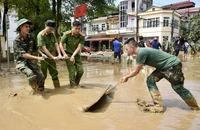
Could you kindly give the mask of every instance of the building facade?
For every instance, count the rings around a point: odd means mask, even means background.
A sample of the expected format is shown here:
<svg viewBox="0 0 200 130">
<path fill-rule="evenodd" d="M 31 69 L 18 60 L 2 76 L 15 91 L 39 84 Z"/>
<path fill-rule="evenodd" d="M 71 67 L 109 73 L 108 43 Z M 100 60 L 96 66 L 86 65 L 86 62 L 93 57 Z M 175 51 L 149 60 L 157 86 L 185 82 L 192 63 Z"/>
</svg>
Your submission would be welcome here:
<svg viewBox="0 0 200 130">
<path fill-rule="evenodd" d="M 105 45 L 107 50 L 108 49 L 113 50 L 113 47 L 112 42 L 115 37 L 117 37 L 120 39 L 121 39 L 119 33 L 119 15 L 117 14 L 113 14 L 106 17 L 101 17 L 94 19 L 85 25 L 86 29 L 86 34 L 87 36 L 85 42 L 85 46 L 86 46 L 90 47 L 92 51 L 101 51 L 103 47 L 103 45 Z"/>
<path fill-rule="evenodd" d="M 173 10 L 166 10 L 160 7 L 154 6 L 152 6 L 152 7 L 145 11 L 138 14 L 139 18 L 139 35 L 144 37 L 145 39 L 146 40 L 151 39 L 155 37 L 157 37 L 159 41 L 160 42 L 162 43 L 164 37 L 166 37 L 170 40 L 172 35 L 172 37 L 176 37 L 180 36 L 180 19 L 181 15 L 177 12 Z"/>
<path fill-rule="evenodd" d="M 86 45 L 91 47 L 96 46 L 94 50 L 99 51 L 105 43 L 107 49 L 112 49 L 112 42 L 114 37 L 118 37 L 123 44 L 129 37 L 135 37 L 136 40 L 138 36 L 143 36 L 145 41 L 152 38 L 157 37 L 160 43 L 162 43 L 165 36 L 170 40 L 174 39 L 175 37 L 179 37 L 181 34 L 181 22 L 183 22 L 185 27 L 189 28 L 190 18 L 192 17 L 198 12 L 200 8 L 190 8 L 194 7 L 195 3 L 188 1 L 176 3 L 160 7 L 152 6 L 153 0 L 120 0 L 119 9 L 119 14 L 115 14 L 104 17 L 97 18 L 90 22 L 86 27 L 88 31 L 87 33 Z M 185 20 L 183 19 L 188 18 Z"/>
<path fill-rule="evenodd" d="M 120 35 L 122 36 L 122 40 L 123 44 L 129 37 L 135 37 L 136 39 L 137 27 L 137 21 L 136 17 L 138 12 L 143 12 L 152 5 L 153 1 L 151 0 L 120 0 L 119 9 L 119 13 Z"/>
</svg>

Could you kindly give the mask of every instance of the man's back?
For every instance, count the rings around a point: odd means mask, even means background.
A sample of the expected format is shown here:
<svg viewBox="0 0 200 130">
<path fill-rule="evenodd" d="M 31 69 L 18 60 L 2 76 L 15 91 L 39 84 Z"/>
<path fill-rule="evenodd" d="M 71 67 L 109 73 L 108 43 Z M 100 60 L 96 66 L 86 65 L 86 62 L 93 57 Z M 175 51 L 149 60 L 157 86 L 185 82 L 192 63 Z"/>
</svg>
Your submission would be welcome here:
<svg viewBox="0 0 200 130">
<path fill-rule="evenodd" d="M 114 42 L 113 40 L 114 52 L 120 52 L 120 51 L 121 47 L 120 49 L 121 46 L 120 42 L 117 40 L 115 40 Z"/>
<path fill-rule="evenodd" d="M 176 57 L 170 54 L 166 53 L 165 52 L 150 48 L 140 48 L 136 58 L 136 63 L 138 64 L 142 64 L 151 66 L 161 70 L 164 69 L 169 68 L 169 67 L 177 65 L 179 62 L 180 64 L 180 60 Z"/>
<path fill-rule="evenodd" d="M 161 47 L 160 43 L 157 41 L 153 41 L 151 44 L 152 48 L 156 49 L 160 49 L 158 48 Z"/>
</svg>

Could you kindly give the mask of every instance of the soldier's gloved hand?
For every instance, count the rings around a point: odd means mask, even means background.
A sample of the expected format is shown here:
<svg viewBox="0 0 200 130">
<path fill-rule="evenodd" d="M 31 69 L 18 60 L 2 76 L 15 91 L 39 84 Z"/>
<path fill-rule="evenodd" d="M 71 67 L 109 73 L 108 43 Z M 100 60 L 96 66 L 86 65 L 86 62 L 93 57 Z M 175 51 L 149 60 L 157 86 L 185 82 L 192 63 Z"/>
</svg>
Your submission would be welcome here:
<svg viewBox="0 0 200 130">
<path fill-rule="evenodd" d="M 42 54 L 43 59 L 44 58 L 49 58 L 44 54 Z"/>
</svg>

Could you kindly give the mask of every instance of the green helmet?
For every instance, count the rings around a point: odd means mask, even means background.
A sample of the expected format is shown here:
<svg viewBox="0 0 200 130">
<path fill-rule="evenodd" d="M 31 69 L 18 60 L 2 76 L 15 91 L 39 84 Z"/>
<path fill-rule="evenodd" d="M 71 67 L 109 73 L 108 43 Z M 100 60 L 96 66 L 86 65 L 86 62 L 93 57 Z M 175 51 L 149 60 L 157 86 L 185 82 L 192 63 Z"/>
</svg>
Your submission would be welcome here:
<svg viewBox="0 0 200 130">
<path fill-rule="evenodd" d="M 32 22 L 24 18 L 22 19 L 20 19 L 17 23 L 17 29 L 15 30 L 19 31 L 19 27 L 24 24 L 26 23 L 30 25 L 32 24 Z"/>
</svg>

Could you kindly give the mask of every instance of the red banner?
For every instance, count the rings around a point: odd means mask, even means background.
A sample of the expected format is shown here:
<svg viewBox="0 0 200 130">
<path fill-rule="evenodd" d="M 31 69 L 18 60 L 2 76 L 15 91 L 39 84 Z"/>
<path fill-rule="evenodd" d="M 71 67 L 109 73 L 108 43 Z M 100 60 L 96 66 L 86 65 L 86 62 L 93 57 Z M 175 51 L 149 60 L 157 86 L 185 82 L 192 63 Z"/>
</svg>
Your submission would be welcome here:
<svg viewBox="0 0 200 130">
<path fill-rule="evenodd" d="M 87 4 L 82 4 L 84 5 L 79 6 L 78 5 L 75 9 L 75 18 L 78 18 L 86 15 Z"/>
</svg>

